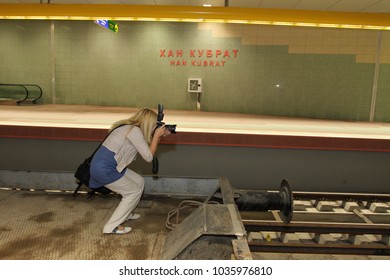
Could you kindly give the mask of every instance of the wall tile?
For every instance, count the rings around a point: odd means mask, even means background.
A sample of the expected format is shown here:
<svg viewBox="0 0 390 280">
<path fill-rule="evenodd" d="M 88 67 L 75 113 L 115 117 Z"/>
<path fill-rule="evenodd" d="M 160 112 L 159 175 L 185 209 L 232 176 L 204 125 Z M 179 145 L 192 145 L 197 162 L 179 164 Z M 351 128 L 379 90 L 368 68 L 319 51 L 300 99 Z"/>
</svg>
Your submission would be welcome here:
<svg viewBox="0 0 390 280">
<path fill-rule="evenodd" d="M 202 98 L 202 110 L 212 111 L 246 113 L 351 120 L 368 120 L 372 93 L 379 31 L 252 25 L 196 23 L 132 22 L 120 22 L 117 35 L 91 22 L 81 21 L 55 21 L 55 53 L 50 48 L 50 21 L 14 21 L 0 20 L 0 82 L 32 82 L 40 84 L 44 90 L 44 103 L 51 103 L 51 58 L 55 57 L 57 103 L 144 107 L 164 102 L 169 109 L 196 110 L 196 95 L 187 93 L 187 79 L 191 77 L 202 78 L 204 83 Z M 390 34 L 382 31 L 381 61 L 376 114 L 377 121 L 390 121 L 390 85 L 388 77 L 390 73 Z M 229 51 L 230 57 L 217 56 L 216 52 Z M 202 52 L 202 56 L 190 57 L 191 50 Z M 233 57 L 233 50 L 238 50 L 237 57 Z"/>
</svg>

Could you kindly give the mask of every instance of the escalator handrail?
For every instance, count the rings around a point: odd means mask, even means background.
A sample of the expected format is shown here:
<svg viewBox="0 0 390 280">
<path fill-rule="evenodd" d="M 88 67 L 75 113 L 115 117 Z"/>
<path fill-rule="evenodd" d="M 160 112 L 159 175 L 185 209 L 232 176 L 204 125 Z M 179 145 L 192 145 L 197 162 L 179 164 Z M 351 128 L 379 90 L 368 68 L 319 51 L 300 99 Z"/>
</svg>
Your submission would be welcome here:
<svg viewBox="0 0 390 280">
<path fill-rule="evenodd" d="M 42 89 L 39 85 L 35 84 L 14 84 L 4 83 L 0 83 L 0 86 L 16 86 L 23 87 L 26 93 L 26 96 L 22 99 L 16 101 L 17 103 L 18 104 L 27 100 L 29 96 L 29 92 L 27 88 L 27 87 L 32 86 L 37 87 L 39 90 L 39 95 L 38 97 L 31 100 L 33 102 L 34 102 L 40 98 L 41 98 L 43 93 Z"/>
</svg>

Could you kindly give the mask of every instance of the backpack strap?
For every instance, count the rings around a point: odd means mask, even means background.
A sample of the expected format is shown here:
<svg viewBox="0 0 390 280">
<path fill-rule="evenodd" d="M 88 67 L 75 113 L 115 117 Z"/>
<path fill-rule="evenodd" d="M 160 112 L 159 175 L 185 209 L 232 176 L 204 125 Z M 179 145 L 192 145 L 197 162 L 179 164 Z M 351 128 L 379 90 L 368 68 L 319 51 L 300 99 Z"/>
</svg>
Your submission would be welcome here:
<svg viewBox="0 0 390 280">
<path fill-rule="evenodd" d="M 110 136 L 112 132 L 118 128 L 129 124 L 123 124 L 121 125 L 120 125 L 109 132 L 101 142 L 99 145 L 91 155 L 90 157 L 92 158 L 97 151 L 102 145 L 105 140 Z"/>
</svg>

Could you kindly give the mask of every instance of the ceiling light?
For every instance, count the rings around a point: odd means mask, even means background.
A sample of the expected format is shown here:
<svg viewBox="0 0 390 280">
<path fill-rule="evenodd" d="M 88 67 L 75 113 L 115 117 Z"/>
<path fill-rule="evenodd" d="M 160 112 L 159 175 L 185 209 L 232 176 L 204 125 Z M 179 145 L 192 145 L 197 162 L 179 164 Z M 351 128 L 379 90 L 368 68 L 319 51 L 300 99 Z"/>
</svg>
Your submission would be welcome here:
<svg viewBox="0 0 390 280">
<path fill-rule="evenodd" d="M 249 8 L 226 7 L 178 6 L 159 6 L 137 5 L 95 4 L 57 4 L 53 5 L 31 4 L 0 4 L 0 19 L 31 19 L 54 20 L 94 20 L 103 19 L 115 21 L 127 21 L 131 20 L 148 21 L 199 22 L 231 23 L 254 24 L 263 24 L 297 26 L 362 29 L 383 30 L 390 30 L 390 17 L 384 13 L 367 13 L 311 11 L 279 9 L 271 9 Z"/>
</svg>

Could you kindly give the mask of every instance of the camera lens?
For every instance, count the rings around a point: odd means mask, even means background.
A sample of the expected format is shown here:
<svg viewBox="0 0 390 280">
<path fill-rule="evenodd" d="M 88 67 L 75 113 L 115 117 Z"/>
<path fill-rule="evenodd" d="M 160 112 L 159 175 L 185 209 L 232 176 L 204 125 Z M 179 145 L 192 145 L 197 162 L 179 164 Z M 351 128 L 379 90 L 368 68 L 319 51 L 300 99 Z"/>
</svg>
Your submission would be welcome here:
<svg viewBox="0 0 390 280">
<path fill-rule="evenodd" d="M 176 125 L 165 125 L 166 128 L 172 133 L 176 133 Z"/>
</svg>

